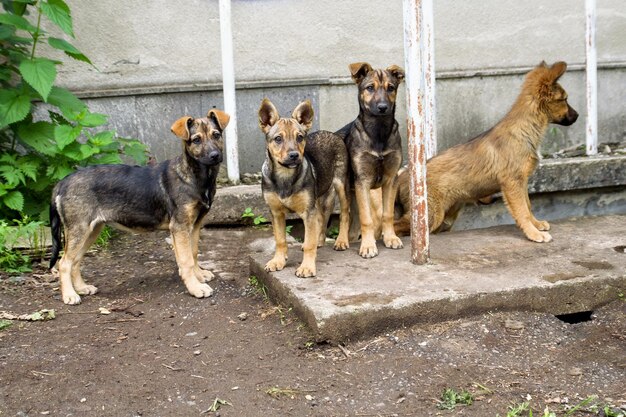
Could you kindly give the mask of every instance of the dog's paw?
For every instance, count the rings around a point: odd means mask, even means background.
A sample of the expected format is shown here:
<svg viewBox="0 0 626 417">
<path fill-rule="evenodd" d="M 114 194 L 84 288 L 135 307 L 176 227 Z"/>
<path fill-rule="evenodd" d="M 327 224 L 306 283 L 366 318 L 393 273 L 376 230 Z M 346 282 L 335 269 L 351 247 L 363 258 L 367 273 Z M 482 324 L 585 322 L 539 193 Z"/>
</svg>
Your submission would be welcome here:
<svg viewBox="0 0 626 417">
<path fill-rule="evenodd" d="M 552 236 L 547 232 L 537 231 L 533 231 L 535 232 L 529 233 L 527 234 L 527 238 L 532 241 L 540 243 L 543 243 L 552 241 Z"/>
<path fill-rule="evenodd" d="M 88 285 L 86 284 L 83 286 L 75 286 L 75 289 L 78 294 L 83 295 L 92 295 L 97 293 L 98 292 L 98 288 L 92 285 Z"/>
<path fill-rule="evenodd" d="M 365 244 L 365 242 L 362 242 L 361 247 L 360 245 L 359 255 L 364 258 L 372 258 L 378 255 L 378 251 L 377 247 L 375 243 L 372 245 Z"/>
<path fill-rule="evenodd" d="M 389 238 L 384 238 L 384 243 L 387 248 L 398 249 L 403 248 L 403 243 L 400 238 L 396 236 L 393 236 Z"/>
<path fill-rule="evenodd" d="M 70 305 L 76 305 L 81 303 L 81 297 L 74 291 L 71 293 L 67 294 L 63 294 L 62 298 L 64 303 Z"/>
<path fill-rule="evenodd" d="M 282 259 L 272 259 L 266 264 L 264 270 L 270 272 L 279 271 L 283 269 L 285 267 L 286 261 Z"/>
<path fill-rule="evenodd" d="M 343 251 L 348 249 L 349 247 L 349 242 L 346 240 L 338 240 L 340 239 L 336 240 L 334 246 L 334 250 L 339 251 Z"/>
<path fill-rule="evenodd" d="M 210 281 L 214 279 L 214 274 L 210 271 L 199 267 L 194 269 L 194 274 L 197 280 L 201 283 L 205 283 Z"/>
<path fill-rule="evenodd" d="M 304 264 L 299 267 L 298 267 L 295 273 L 299 278 L 313 277 L 316 275 L 316 271 L 315 266 L 311 267 L 312 266 L 304 265 Z"/>
<path fill-rule="evenodd" d="M 197 298 L 204 298 L 209 297 L 213 294 L 213 290 L 209 285 L 205 284 L 199 284 L 188 287 L 188 290 L 190 294 Z"/>
<path fill-rule="evenodd" d="M 550 224 L 546 221 L 537 221 L 537 223 L 535 225 L 536 228 L 541 231 L 546 231 L 550 230 Z"/>
</svg>

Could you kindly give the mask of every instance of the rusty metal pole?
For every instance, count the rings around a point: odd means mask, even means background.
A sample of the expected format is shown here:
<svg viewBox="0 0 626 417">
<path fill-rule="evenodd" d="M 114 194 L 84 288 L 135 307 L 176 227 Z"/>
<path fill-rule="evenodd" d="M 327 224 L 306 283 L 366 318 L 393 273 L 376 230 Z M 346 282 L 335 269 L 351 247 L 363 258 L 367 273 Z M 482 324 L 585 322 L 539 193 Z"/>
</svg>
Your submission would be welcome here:
<svg viewBox="0 0 626 417">
<path fill-rule="evenodd" d="M 598 142 L 597 127 L 597 64 L 596 41 L 596 0 L 585 0 L 585 7 L 586 35 L 585 39 L 586 61 L 586 100 L 587 106 L 586 135 L 586 155 L 597 155 Z"/>
<path fill-rule="evenodd" d="M 434 136 L 434 57 L 433 48 L 434 40 L 432 28 L 432 0 L 403 0 L 404 30 L 404 42 L 406 82 L 409 170 L 410 174 L 410 192 L 412 204 L 411 229 L 411 258 L 413 263 L 420 265 L 427 263 L 429 259 L 429 235 L 426 178 L 427 140 Z M 436 150 L 431 146 L 431 153 Z"/>
</svg>

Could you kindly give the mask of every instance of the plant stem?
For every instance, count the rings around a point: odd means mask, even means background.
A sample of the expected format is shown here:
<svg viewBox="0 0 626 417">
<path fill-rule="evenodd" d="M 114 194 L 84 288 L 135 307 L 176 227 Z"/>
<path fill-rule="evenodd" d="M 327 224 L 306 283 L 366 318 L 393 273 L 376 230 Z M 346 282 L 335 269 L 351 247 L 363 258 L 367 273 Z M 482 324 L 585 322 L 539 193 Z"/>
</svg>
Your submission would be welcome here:
<svg viewBox="0 0 626 417">
<path fill-rule="evenodd" d="M 37 9 L 38 13 L 36 31 L 32 34 L 33 38 L 33 45 L 31 53 L 31 60 L 34 59 L 35 52 L 38 40 L 40 36 L 40 25 L 42 12 L 41 9 L 41 1 L 37 1 Z"/>
</svg>

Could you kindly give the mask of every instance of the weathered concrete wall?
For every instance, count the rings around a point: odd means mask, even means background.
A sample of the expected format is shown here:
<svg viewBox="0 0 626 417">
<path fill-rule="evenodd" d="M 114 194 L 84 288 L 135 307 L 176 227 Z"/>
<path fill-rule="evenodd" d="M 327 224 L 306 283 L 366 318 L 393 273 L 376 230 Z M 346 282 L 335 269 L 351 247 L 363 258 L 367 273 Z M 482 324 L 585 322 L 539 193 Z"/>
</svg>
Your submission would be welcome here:
<svg viewBox="0 0 626 417">
<path fill-rule="evenodd" d="M 76 62 L 59 67 L 59 82 L 88 99 L 93 109 L 109 114 L 111 125 L 124 135 L 137 137 L 147 142 L 159 160 L 173 155 L 180 149 L 168 127 L 182 114 L 202 115 L 213 106 L 222 108 L 218 2 L 153 0 L 149 2 L 70 0 L 77 38 L 73 43 L 92 59 L 98 69 Z M 232 5 L 240 142 L 240 165 L 243 172 L 259 171 L 263 155 L 262 137 L 258 129 L 256 111 L 262 97 L 269 96 L 285 114 L 302 98 L 311 98 L 316 110 L 317 127 L 334 131 L 355 117 L 358 109 L 354 85 L 350 83 L 347 64 L 366 60 L 378 67 L 403 63 L 402 1 L 355 1 L 233 0 Z M 584 62 L 584 2 L 570 0 L 511 2 L 505 4 L 496 0 L 469 2 L 438 0 L 435 6 L 435 54 L 437 75 L 438 136 L 441 149 L 465 140 L 492 126 L 507 110 L 518 92 L 522 78 L 519 68 L 529 68 L 541 61 L 566 60 L 574 70 L 563 76 L 563 84 L 569 92 L 571 104 L 584 114 L 584 73 L 579 70 Z M 622 0 L 598 0 L 599 126 L 601 140 L 622 140 L 626 134 L 626 12 Z M 551 130 L 543 150 L 547 152 L 584 141 L 584 116 L 574 127 Z M 397 116 L 404 127 L 404 96 L 401 96 Z"/>
</svg>

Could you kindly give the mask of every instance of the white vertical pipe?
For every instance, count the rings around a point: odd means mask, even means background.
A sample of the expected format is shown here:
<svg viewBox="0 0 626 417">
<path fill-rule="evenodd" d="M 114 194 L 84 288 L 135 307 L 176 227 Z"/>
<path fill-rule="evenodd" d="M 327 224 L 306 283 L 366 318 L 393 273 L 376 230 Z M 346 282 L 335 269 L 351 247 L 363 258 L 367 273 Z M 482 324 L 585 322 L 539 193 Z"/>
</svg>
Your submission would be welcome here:
<svg viewBox="0 0 626 417">
<path fill-rule="evenodd" d="M 409 160 L 411 207 L 411 261 L 419 265 L 427 263 L 429 259 L 429 237 L 426 174 L 426 137 L 432 129 L 432 116 L 435 109 L 425 110 L 432 103 L 427 100 L 432 92 L 426 89 L 429 72 L 433 70 L 433 64 L 428 62 L 433 55 L 429 55 L 427 46 L 433 39 L 424 32 L 424 11 L 432 10 L 432 0 L 403 0 L 404 32 L 404 45 L 406 78 L 407 122 L 408 130 L 407 134 Z"/>
<path fill-rule="evenodd" d="M 425 129 L 426 156 L 428 160 L 437 153 L 436 121 L 435 82 L 434 43 L 434 17 L 432 0 L 423 1 L 422 2 L 422 38 L 420 41 L 420 45 L 422 60 L 425 70 L 424 96 L 425 104 L 425 118 L 426 120 Z"/>
<path fill-rule="evenodd" d="M 596 0 L 585 0 L 585 7 L 586 35 L 585 39 L 586 61 L 586 96 L 587 108 L 586 131 L 586 155 L 597 155 L 598 142 L 597 125 L 597 64 L 596 41 Z"/>
<path fill-rule="evenodd" d="M 238 143 L 235 88 L 233 48 L 232 41 L 231 18 L 231 0 L 219 0 L 219 7 L 222 68 L 223 83 L 224 111 L 230 115 L 230 121 L 225 131 L 225 143 L 227 160 L 226 160 L 228 176 L 229 180 L 235 183 L 239 182 L 240 178 L 238 155 Z"/>
</svg>

